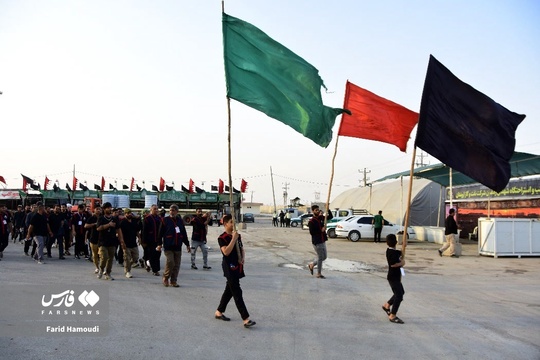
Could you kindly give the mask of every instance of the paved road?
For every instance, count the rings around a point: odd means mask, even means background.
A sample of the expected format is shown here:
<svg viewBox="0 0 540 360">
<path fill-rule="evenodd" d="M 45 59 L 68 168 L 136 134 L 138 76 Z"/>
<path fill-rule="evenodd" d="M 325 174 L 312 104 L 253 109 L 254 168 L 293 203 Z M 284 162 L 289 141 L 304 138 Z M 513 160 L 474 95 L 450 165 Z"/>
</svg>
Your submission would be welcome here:
<svg viewBox="0 0 540 360">
<path fill-rule="evenodd" d="M 134 279 L 125 279 L 118 264 L 112 270 L 117 279 L 111 282 L 95 279 L 92 263 L 70 258 L 62 262 L 54 259 L 43 265 L 38 265 L 24 256 L 21 245 L 10 243 L 0 264 L 0 326 L 4 335 L 6 319 L 10 313 L 20 311 L 24 296 L 22 289 L 45 285 L 52 288 L 82 286 L 89 289 L 98 285 L 109 290 L 108 336 L 100 337 L 85 335 L 71 337 L 61 334 L 42 336 L 6 336 L 0 337 L 0 359 L 71 359 L 75 358 L 160 359 L 506 359 L 540 359 L 540 258 L 494 258 L 478 256 L 476 244 L 464 244 L 462 257 L 455 259 L 437 256 L 437 245 L 420 242 L 408 244 L 406 275 L 403 281 L 406 293 L 399 315 L 406 323 L 402 325 L 390 323 L 380 307 L 391 294 L 386 280 L 385 245 L 364 241 L 353 243 L 343 239 L 331 239 L 328 244 L 327 279 L 321 280 L 310 276 L 305 264 L 315 256 L 307 232 L 297 228 L 272 228 L 269 221 L 258 219 L 241 231 L 246 247 L 246 278 L 242 279 L 245 301 L 257 327 L 245 330 L 233 302 L 226 313 L 233 320 L 228 323 L 213 318 L 225 282 L 220 269 L 220 256 L 215 239 L 222 228 L 212 227 L 209 231 L 212 271 L 190 270 L 188 254 L 184 254 L 179 280 L 180 288 L 164 288 L 159 279 L 141 269 L 134 269 Z"/>
</svg>

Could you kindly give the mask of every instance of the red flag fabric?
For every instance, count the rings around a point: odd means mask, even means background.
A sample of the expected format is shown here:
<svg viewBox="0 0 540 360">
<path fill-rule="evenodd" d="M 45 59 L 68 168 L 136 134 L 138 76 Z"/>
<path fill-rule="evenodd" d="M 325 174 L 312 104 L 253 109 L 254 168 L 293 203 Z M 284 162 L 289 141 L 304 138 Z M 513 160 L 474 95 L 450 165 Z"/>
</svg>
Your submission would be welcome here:
<svg viewBox="0 0 540 360">
<path fill-rule="evenodd" d="M 77 188 L 78 179 L 74 176 L 73 179 L 72 188 L 74 192 Z"/>
<path fill-rule="evenodd" d="M 46 177 L 44 183 L 44 190 L 47 190 L 47 187 L 50 181 L 48 178 L 49 177 Z"/>
<path fill-rule="evenodd" d="M 245 193 L 247 188 L 248 183 L 243 179 L 242 179 L 241 183 L 241 187 L 240 191 L 243 193 Z"/>
<path fill-rule="evenodd" d="M 162 192 L 164 191 L 165 187 L 165 181 L 161 176 L 159 186 L 159 191 Z"/>
<path fill-rule="evenodd" d="M 0 176 L 0 182 L 1 182 L 7 185 L 5 180 L 3 176 Z"/>
<path fill-rule="evenodd" d="M 101 190 L 105 190 L 105 180 L 103 176 L 102 175 L 101 184 Z"/>
<path fill-rule="evenodd" d="M 189 184 L 189 188 L 188 186 L 189 192 L 189 193 L 193 193 L 194 191 L 194 183 L 192 179 L 190 179 Z"/>
<path fill-rule="evenodd" d="M 418 121 L 418 113 L 412 111 L 402 106 L 359 87 L 347 80 L 344 107 L 353 113 L 350 115 L 343 113 L 338 135 L 352 137 L 367 139 L 389 143 L 397 146 L 402 152 L 406 152 L 406 146 L 412 130 Z"/>
<path fill-rule="evenodd" d="M 134 183 L 134 179 L 132 176 L 130 187 L 130 192 L 133 191 Z"/>
<path fill-rule="evenodd" d="M 219 179 L 218 193 L 221 194 L 224 192 L 224 184 L 223 180 Z"/>
</svg>

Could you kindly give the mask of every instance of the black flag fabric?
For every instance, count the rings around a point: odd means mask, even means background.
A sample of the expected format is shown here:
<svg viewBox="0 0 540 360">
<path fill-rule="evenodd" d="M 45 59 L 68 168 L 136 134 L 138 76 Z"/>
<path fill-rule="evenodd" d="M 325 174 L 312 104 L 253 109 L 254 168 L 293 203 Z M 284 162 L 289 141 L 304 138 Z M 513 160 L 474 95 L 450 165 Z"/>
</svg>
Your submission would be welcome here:
<svg viewBox="0 0 540 360">
<path fill-rule="evenodd" d="M 69 185 L 70 184 L 66 183 L 66 188 L 70 193 L 72 190 Z"/>
<path fill-rule="evenodd" d="M 182 192 L 189 193 L 189 189 L 188 189 L 184 186 L 182 184 L 181 188 Z"/>
<path fill-rule="evenodd" d="M 159 192 L 158 187 L 156 185 L 152 185 L 152 191 L 154 191 Z"/>
<path fill-rule="evenodd" d="M 196 193 L 203 193 L 204 191 L 204 190 L 196 186 L 195 189 Z"/>
<path fill-rule="evenodd" d="M 110 184 L 109 185 L 109 190 L 115 190 L 115 189 L 114 185 Z"/>
<path fill-rule="evenodd" d="M 218 186 L 212 185 L 211 186 L 211 191 L 216 191 L 217 193 L 218 189 Z"/>
<path fill-rule="evenodd" d="M 142 189 L 139 185 L 136 185 L 137 191 L 140 191 L 138 192 L 142 191 Z"/>
<path fill-rule="evenodd" d="M 122 187 L 124 190 L 129 189 L 129 186 L 124 184 L 123 183 Z"/>
<path fill-rule="evenodd" d="M 512 112 L 456 77 L 431 54 L 423 91 L 415 145 L 435 157 L 443 163 L 497 192 L 503 191 L 510 179 L 510 166 L 509 161 L 515 150 L 515 131 L 526 116 Z"/>
<path fill-rule="evenodd" d="M 95 184 L 94 185 L 94 190 L 96 190 L 101 191 L 101 187 L 99 185 Z"/>
<path fill-rule="evenodd" d="M 165 187 L 167 191 L 173 191 L 174 189 L 174 187 L 172 186 L 166 185 Z"/>
</svg>

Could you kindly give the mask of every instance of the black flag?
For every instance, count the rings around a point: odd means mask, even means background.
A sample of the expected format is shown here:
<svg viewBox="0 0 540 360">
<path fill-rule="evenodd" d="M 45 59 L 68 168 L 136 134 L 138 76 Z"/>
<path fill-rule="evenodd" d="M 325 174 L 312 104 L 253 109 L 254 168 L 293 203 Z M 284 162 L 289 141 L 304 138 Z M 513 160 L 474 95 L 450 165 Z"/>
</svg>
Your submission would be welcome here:
<svg viewBox="0 0 540 360">
<path fill-rule="evenodd" d="M 156 185 L 152 185 L 152 191 L 159 192 L 159 191 Z"/>
<path fill-rule="evenodd" d="M 463 82 L 432 56 L 430 56 L 422 97 L 415 145 L 438 159 L 443 163 L 497 192 L 503 190 L 509 182 L 510 174 L 510 166 L 509 161 L 515 150 L 515 131 L 525 117 L 510 111 L 487 96 Z"/>
<path fill-rule="evenodd" d="M 95 184 L 94 185 L 94 189 L 100 191 L 101 189 L 101 187 L 99 185 Z"/>
</svg>

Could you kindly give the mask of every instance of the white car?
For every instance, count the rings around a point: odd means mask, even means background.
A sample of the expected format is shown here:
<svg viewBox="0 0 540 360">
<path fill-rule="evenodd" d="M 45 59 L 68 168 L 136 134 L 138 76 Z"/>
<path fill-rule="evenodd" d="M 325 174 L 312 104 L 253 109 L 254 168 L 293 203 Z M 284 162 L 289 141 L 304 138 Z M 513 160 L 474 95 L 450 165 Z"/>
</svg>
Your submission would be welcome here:
<svg viewBox="0 0 540 360">
<path fill-rule="evenodd" d="M 342 221 L 338 222 L 335 228 L 335 234 L 339 237 L 346 237 L 351 241 L 356 242 L 363 238 L 367 238 L 374 239 L 374 231 L 372 223 L 373 221 L 373 215 L 360 215 L 356 216 L 350 217 Z M 399 225 L 395 225 L 385 220 L 381 235 L 381 241 L 385 241 L 386 236 L 389 234 L 402 234 L 403 226 Z M 408 239 L 415 239 L 416 237 L 415 231 L 409 226 L 407 230 Z"/>
</svg>

